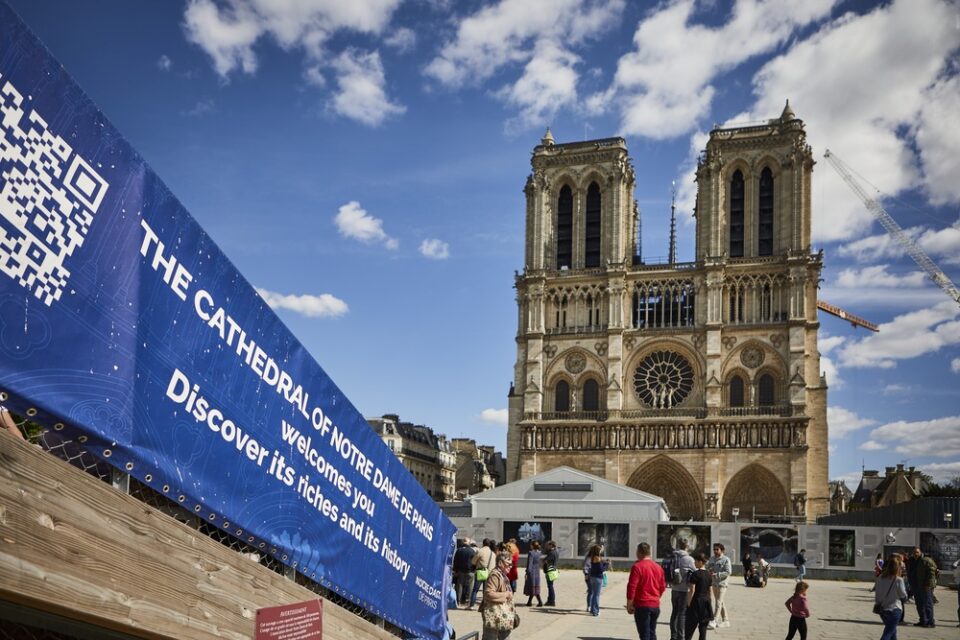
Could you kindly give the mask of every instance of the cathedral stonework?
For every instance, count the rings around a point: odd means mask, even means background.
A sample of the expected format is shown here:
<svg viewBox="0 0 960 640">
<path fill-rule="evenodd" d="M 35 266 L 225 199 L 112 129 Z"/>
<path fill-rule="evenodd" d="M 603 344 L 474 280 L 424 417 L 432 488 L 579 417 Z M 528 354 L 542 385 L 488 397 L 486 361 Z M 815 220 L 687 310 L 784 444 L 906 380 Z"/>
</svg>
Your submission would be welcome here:
<svg viewBox="0 0 960 640">
<path fill-rule="evenodd" d="M 826 386 L 820 368 L 816 295 L 823 257 L 810 250 L 812 154 L 801 122 L 787 105 L 781 117 L 761 125 L 714 129 L 697 167 L 695 262 L 645 264 L 637 252 L 639 213 L 633 197 L 635 177 L 624 139 L 620 137 L 558 145 L 548 133 L 534 151 L 526 187 L 525 266 L 515 283 L 519 315 L 514 383 L 509 400 L 508 481 L 567 465 L 665 498 L 673 519 L 732 519 L 735 507 L 742 518 L 798 515 L 809 520 L 829 513 L 827 457 Z"/>
</svg>

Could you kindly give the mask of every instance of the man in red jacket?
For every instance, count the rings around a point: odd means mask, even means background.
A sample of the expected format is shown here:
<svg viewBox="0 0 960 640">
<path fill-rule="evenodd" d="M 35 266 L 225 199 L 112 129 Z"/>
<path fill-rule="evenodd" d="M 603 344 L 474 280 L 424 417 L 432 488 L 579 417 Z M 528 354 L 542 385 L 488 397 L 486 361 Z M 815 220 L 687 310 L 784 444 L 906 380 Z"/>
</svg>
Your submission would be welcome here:
<svg viewBox="0 0 960 640">
<path fill-rule="evenodd" d="M 651 551 L 649 543 L 640 543 L 637 548 L 637 562 L 632 566 L 627 586 L 627 611 L 634 616 L 640 640 L 656 640 L 656 624 L 660 611 L 660 599 L 666 588 L 663 568 L 651 559 Z"/>
</svg>

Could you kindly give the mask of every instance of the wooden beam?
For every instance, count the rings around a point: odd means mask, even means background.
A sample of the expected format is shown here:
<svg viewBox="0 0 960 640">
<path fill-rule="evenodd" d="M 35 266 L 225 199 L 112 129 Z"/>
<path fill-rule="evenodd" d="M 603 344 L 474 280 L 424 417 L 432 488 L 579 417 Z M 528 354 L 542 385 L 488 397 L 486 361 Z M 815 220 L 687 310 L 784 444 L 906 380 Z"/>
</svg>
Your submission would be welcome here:
<svg viewBox="0 0 960 640">
<path fill-rule="evenodd" d="M 254 631 L 255 612 L 258 608 L 315 599 L 318 595 L 179 522 L 6 432 L 0 432 L 0 599 L 139 637 L 161 640 L 251 639 Z M 344 640 L 397 638 L 382 629 L 328 601 L 324 605 L 324 638 Z"/>
</svg>

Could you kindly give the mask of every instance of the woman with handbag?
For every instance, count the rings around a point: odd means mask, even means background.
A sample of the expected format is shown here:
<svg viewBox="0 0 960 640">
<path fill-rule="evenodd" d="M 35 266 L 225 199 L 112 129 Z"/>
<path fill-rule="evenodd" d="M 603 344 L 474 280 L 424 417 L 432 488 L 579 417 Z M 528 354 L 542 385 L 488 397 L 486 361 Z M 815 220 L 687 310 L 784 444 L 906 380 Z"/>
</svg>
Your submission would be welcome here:
<svg viewBox="0 0 960 640">
<path fill-rule="evenodd" d="M 879 640 L 896 640 L 898 624 L 902 614 L 902 600 L 906 598 L 906 590 L 903 580 L 900 576 L 900 556 L 894 553 L 885 562 L 881 573 L 875 583 L 875 602 L 873 611 L 879 615 L 884 625 L 884 630 Z"/>
<path fill-rule="evenodd" d="M 477 594 L 482 589 L 489 574 L 495 566 L 496 558 L 496 552 L 494 549 L 495 542 L 489 539 L 483 539 L 483 545 L 473 558 L 472 563 L 475 570 L 475 577 L 474 584 L 467 610 L 471 610 L 476 603 Z"/>
<path fill-rule="evenodd" d="M 556 544 L 553 540 L 546 542 L 546 553 L 543 561 L 548 591 L 548 598 L 545 606 L 556 606 L 556 597 L 554 584 L 559 576 L 557 565 L 559 558 Z"/>
<path fill-rule="evenodd" d="M 496 567 L 489 575 L 484 585 L 483 598 L 479 609 L 482 615 L 483 629 L 482 640 L 504 640 L 509 638 L 511 631 L 519 625 L 519 618 L 515 611 L 513 599 L 513 591 L 510 587 L 508 575 L 512 566 L 512 554 L 504 550 L 498 554 L 496 559 L 497 563 Z"/>
</svg>

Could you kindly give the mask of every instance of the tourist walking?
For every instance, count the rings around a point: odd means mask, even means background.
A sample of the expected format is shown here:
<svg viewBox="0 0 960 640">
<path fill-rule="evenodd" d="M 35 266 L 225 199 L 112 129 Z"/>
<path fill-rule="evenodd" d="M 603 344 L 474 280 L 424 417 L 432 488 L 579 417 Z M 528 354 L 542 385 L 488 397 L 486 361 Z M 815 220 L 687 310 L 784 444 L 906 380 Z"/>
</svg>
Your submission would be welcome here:
<svg viewBox="0 0 960 640">
<path fill-rule="evenodd" d="M 874 612 L 879 614 L 884 626 L 880 640 L 897 640 L 897 629 L 900 622 L 903 609 L 903 603 L 906 599 L 906 589 L 903 579 L 900 575 L 901 569 L 901 562 L 899 554 L 891 554 L 886 561 L 880 576 L 875 581 L 875 599 Z"/>
<path fill-rule="evenodd" d="M 746 548 L 743 553 L 741 561 L 742 561 L 744 583 L 748 585 L 748 580 L 753 568 L 753 562 L 751 553 L 749 549 L 750 548 Z"/>
<path fill-rule="evenodd" d="M 599 616 L 599 611 L 600 594 L 603 584 L 604 574 L 609 568 L 609 561 L 601 555 L 603 548 L 599 545 L 594 545 L 591 549 L 590 567 L 588 571 L 588 604 L 589 612 L 594 616 Z"/>
<path fill-rule="evenodd" d="M 514 593 L 509 584 L 509 573 L 512 568 L 512 555 L 506 551 L 502 551 L 495 557 L 496 567 L 491 572 L 484 585 L 483 598 L 480 608 L 483 624 L 482 640 L 504 640 L 510 636 L 511 632 L 515 626 L 516 616 L 514 606 Z"/>
<path fill-rule="evenodd" d="M 546 552 L 543 561 L 543 568 L 545 575 L 548 591 L 548 596 L 546 606 L 556 606 L 555 582 L 559 576 L 557 566 L 559 558 L 556 544 L 553 540 L 546 542 Z"/>
<path fill-rule="evenodd" d="M 712 629 L 731 626 L 725 603 L 725 596 L 729 585 L 728 579 L 732 572 L 732 565 L 730 560 L 725 554 L 725 546 L 721 543 L 713 544 L 713 554 L 708 563 L 707 568 L 711 576 L 712 582 L 711 589 L 714 600 L 713 618 L 708 627 Z"/>
<path fill-rule="evenodd" d="M 594 546 L 599 546 L 600 550 L 600 555 L 603 556 L 604 552 L 604 545 L 602 544 L 591 546 L 584 557 L 583 566 L 583 572 L 586 590 L 586 610 L 590 612 L 590 594 L 589 575 L 593 554 L 593 550 Z"/>
<path fill-rule="evenodd" d="M 473 560 L 473 564 L 475 572 L 475 581 L 471 594 L 468 609 L 472 609 L 476 602 L 478 592 L 483 589 L 490 572 L 495 568 L 496 561 L 495 548 L 495 541 L 488 539 L 483 539 L 483 545 L 474 556 Z"/>
<path fill-rule="evenodd" d="M 688 603 L 689 577 L 696 569 L 694 559 L 688 554 L 688 541 L 682 538 L 677 541 L 677 548 L 672 554 L 671 561 L 667 564 L 671 570 L 668 575 L 665 571 L 665 577 L 670 586 L 671 592 L 671 606 L 670 629 L 671 640 L 683 640 L 686 632 L 685 616 Z"/>
<path fill-rule="evenodd" d="M 800 640 L 806 640 L 807 632 L 807 626 L 806 621 L 810 614 L 809 608 L 806 596 L 809 586 L 805 581 L 801 581 L 795 584 L 795 591 L 793 595 L 785 601 L 785 605 L 791 615 L 788 628 L 788 632 L 785 640 L 792 640 L 797 632 L 799 632 Z"/>
<path fill-rule="evenodd" d="M 937 583 L 938 570 L 933 560 L 929 557 L 924 555 L 921 548 L 917 547 L 912 551 L 915 562 L 915 581 L 913 585 L 913 593 L 919 619 L 915 626 L 935 628 L 934 611 L 934 598 L 933 593 Z"/>
<path fill-rule="evenodd" d="M 632 567 L 628 581 L 626 594 L 627 604 L 627 612 L 633 615 L 638 632 L 640 640 L 656 640 L 656 623 L 660 613 L 660 599 L 666 588 L 663 570 L 658 564 L 651 559 L 650 547 L 648 543 L 643 542 L 637 546 L 637 560 Z"/>
<path fill-rule="evenodd" d="M 516 593 L 517 587 L 519 556 L 519 548 L 515 539 L 511 538 L 505 543 L 504 547 L 511 555 L 512 559 L 512 563 L 510 571 L 508 575 L 510 582 L 511 589 Z"/>
<path fill-rule="evenodd" d="M 531 606 L 533 598 L 536 598 L 538 608 L 543 606 L 540 594 L 540 572 L 543 555 L 540 550 L 540 544 L 537 540 L 530 543 L 530 549 L 526 569 L 523 594 L 528 596 L 526 606 Z"/>
<path fill-rule="evenodd" d="M 472 542 L 465 539 L 457 539 L 457 548 L 453 561 L 453 577 L 458 605 L 468 605 L 474 582 L 475 572 L 472 561 L 477 551 L 470 543 Z"/>
<path fill-rule="evenodd" d="M 694 556 L 695 570 L 688 578 L 689 589 L 687 594 L 686 609 L 684 618 L 685 628 L 684 640 L 692 640 L 695 631 L 699 631 L 699 640 L 706 640 L 708 626 L 713 617 L 711 605 L 711 587 L 712 579 L 705 567 L 707 562 L 706 554 L 698 553 Z"/>
<path fill-rule="evenodd" d="M 798 582 L 802 581 L 805 577 L 805 568 L 806 560 L 805 555 L 806 549 L 801 549 L 799 553 L 795 557 L 794 564 L 797 571 L 796 581 Z"/>
<path fill-rule="evenodd" d="M 953 575 L 954 581 L 958 596 L 958 605 L 957 609 L 958 619 L 958 627 L 960 627 L 960 560 L 956 560 L 953 565 Z"/>
</svg>

